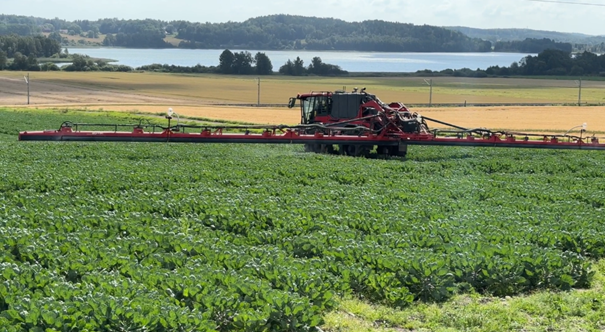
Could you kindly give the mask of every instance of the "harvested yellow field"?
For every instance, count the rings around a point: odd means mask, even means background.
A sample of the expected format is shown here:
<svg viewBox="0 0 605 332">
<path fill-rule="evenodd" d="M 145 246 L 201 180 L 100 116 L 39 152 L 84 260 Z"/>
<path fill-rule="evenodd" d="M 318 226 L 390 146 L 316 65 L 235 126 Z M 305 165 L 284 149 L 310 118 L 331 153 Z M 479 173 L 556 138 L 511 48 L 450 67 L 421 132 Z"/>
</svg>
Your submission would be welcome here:
<svg viewBox="0 0 605 332">
<path fill-rule="evenodd" d="M 469 128 L 485 127 L 491 129 L 524 130 L 531 131 L 564 132 L 575 126 L 587 123 L 588 127 L 588 133 L 595 132 L 605 133 L 605 107 L 549 106 L 551 107 L 503 107 L 433 108 L 429 109 L 425 108 L 413 109 L 422 115 Z"/>
<path fill-rule="evenodd" d="M 92 104 L 136 104 L 138 99 L 165 99 L 174 104 L 186 104 L 193 105 L 225 103 L 254 104 L 258 102 L 258 79 L 253 76 L 167 74 L 163 73 L 63 72 L 37 72 L 30 75 L 32 86 L 32 104 L 61 104 L 61 98 L 53 95 L 53 91 L 62 91 L 66 102 L 74 102 L 70 97 L 75 97 L 83 90 L 104 95 L 115 94 L 115 98 L 89 98 L 80 102 Z M 577 103 L 579 89 L 573 80 L 510 78 L 468 78 L 438 77 L 433 79 L 433 103 L 453 103 L 457 104 L 472 103 Z M 356 87 L 366 87 L 368 92 L 376 95 L 385 102 L 399 101 L 408 104 L 429 104 L 429 89 L 421 77 L 288 77 L 274 75 L 260 78 L 260 104 L 285 104 L 289 97 L 312 91 L 332 91 L 342 89 L 349 91 Z M 0 102 L 7 105 L 23 102 L 26 91 L 23 81 L 24 72 L 1 72 L 0 77 Z M 605 81 L 583 81 L 582 99 L 583 103 L 605 104 Z"/>
<path fill-rule="evenodd" d="M 300 123 L 301 117 L 300 108 L 297 107 L 290 109 L 286 107 L 280 108 L 233 107 L 217 106 L 184 106 L 174 107 L 166 105 L 162 106 L 146 106 L 142 105 L 137 107 L 129 106 L 107 106 L 104 110 L 151 113 L 166 114 L 167 109 L 170 107 L 180 116 L 192 118 L 199 118 L 226 121 L 242 122 L 260 124 L 286 124 L 290 125 Z M 97 108 L 91 108 L 92 111 Z"/>
<path fill-rule="evenodd" d="M 254 76 L 186 75 L 150 73 L 64 72 L 31 72 L 31 107 L 71 109 L 110 110 L 151 113 L 163 113 L 170 107 L 183 116 L 210 119 L 266 124 L 296 124 L 300 122 L 300 108 L 289 109 L 285 107 L 229 107 L 219 104 L 256 104 L 258 96 L 258 81 Z M 536 107 L 507 106 L 501 107 L 412 108 L 425 116 L 467 127 L 484 127 L 492 129 L 565 132 L 572 127 L 587 123 L 590 132 L 605 132 L 605 106 L 578 107 L 568 106 Z M 574 102 L 578 92 L 573 86 L 573 81 L 555 80 L 487 78 L 483 79 L 443 77 L 433 79 L 434 87 L 433 103 L 473 103 Z M 261 78 L 261 103 L 285 105 L 289 97 L 311 91 L 332 91 L 344 88 L 349 91 L 354 87 L 365 87 L 385 102 L 400 101 L 409 104 L 428 103 L 428 89 L 421 78 L 406 77 L 342 78 L 308 77 L 285 77 L 276 75 Z M 0 77 L 0 106 L 25 106 L 27 94 L 22 72 L 1 72 Z M 583 99 L 601 103 L 605 100 L 605 81 L 584 81 Z"/>
<path fill-rule="evenodd" d="M 588 132 L 605 132 L 605 107 L 585 107 L 563 106 L 541 107 L 522 107 L 497 107 L 415 108 L 411 111 L 417 112 L 422 115 L 469 128 L 476 128 L 481 127 L 493 129 L 519 130 L 553 132 L 564 132 L 585 122 L 588 126 Z M 209 119 L 265 124 L 296 124 L 300 122 L 300 108 L 296 107 L 292 109 L 285 108 L 226 107 L 214 106 L 181 106 L 173 109 L 182 116 Z M 108 106 L 105 110 L 111 110 L 133 112 L 146 112 L 164 114 L 169 106 L 142 106 L 138 107 L 126 106 Z M 445 128 L 442 125 L 428 123 L 432 128 Z"/>
<path fill-rule="evenodd" d="M 103 34 L 99 34 L 97 38 L 93 38 L 83 37 L 79 35 L 71 35 L 63 33 L 60 33 L 61 37 L 66 39 L 71 42 L 77 42 L 81 40 L 85 41 L 86 42 L 97 43 L 101 44 L 106 36 Z M 47 36 L 51 34 L 47 32 L 45 32 L 41 34 L 45 36 Z"/>
</svg>

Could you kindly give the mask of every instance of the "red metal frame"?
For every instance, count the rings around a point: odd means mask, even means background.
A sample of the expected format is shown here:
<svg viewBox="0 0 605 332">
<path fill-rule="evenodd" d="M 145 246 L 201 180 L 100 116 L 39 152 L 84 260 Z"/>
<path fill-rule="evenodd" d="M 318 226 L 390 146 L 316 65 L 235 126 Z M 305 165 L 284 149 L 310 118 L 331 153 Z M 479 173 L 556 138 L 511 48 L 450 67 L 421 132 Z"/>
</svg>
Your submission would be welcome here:
<svg viewBox="0 0 605 332">
<path fill-rule="evenodd" d="M 260 133 L 232 133 L 224 132 L 224 127 L 205 128 L 197 133 L 185 133 L 175 127 L 169 128 L 164 128 L 162 132 L 145 132 L 143 128 L 135 126 L 131 132 L 115 131 L 75 131 L 71 127 L 65 126 L 57 130 L 23 132 L 19 133 L 19 140 L 24 141 L 105 141 L 150 142 L 198 143 L 246 143 L 317 144 L 380 146 L 419 145 L 456 146 L 474 146 L 497 147 L 571 149 L 605 150 L 605 144 L 599 143 L 598 138 L 582 138 L 571 136 L 556 136 L 533 134 L 517 134 L 497 133 L 481 136 L 459 132 L 454 136 L 439 136 L 440 132 L 436 130 L 430 133 L 405 133 L 401 131 L 390 131 L 384 130 L 377 134 L 369 131 L 355 135 L 348 135 L 341 132 L 342 128 L 327 128 L 328 133 L 318 131 L 314 134 L 308 134 L 296 127 L 269 127 Z"/>
<path fill-rule="evenodd" d="M 605 150 L 605 144 L 601 144 L 596 137 L 582 137 L 585 131 L 584 125 L 580 136 L 529 134 L 491 131 L 487 129 L 469 129 L 412 113 L 401 103 L 397 102 L 386 104 L 380 101 L 376 96 L 365 93 L 365 88 L 358 92 L 356 88 L 351 94 L 357 94 L 364 103 L 358 107 L 357 113 L 352 112 L 348 115 L 357 114 L 353 119 L 335 119 L 330 115 L 314 117 L 310 124 L 304 123 L 293 126 L 204 126 L 182 125 L 170 126 L 173 113 L 170 108 L 167 117 L 168 127 L 155 125 L 75 124 L 70 122 L 64 122 L 58 130 L 23 132 L 19 134 L 19 140 L 58 141 L 109 141 L 207 143 L 259 143 L 306 144 L 310 151 L 321 152 L 332 150 L 334 145 L 340 145 L 338 150 L 347 154 L 360 155 L 369 152 L 370 148 L 376 146 L 379 153 L 404 156 L 408 145 L 471 146 L 528 148 L 579 149 Z M 324 96 L 330 98 L 336 94 L 332 92 L 322 91 L 305 94 L 300 94 L 295 98 L 291 98 L 288 106 L 293 107 L 296 99 L 303 100 L 312 97 Z M 456 129 L 456 130 L 429 130 L 427 120 Z M 114 131 L 82 131 L 81 128 L 86 126 L 101 127 L 110 127 Z M 117 130 L 125 127 L 133 128 L 131 132 Z M 304 121 L 304 111 L 301 103 L 301 114 Z M 242 133 L 232 132 L 235 130 L 246 130 Z M 262 132 L 250 133 L 255 130 Z"/>
<path fill-rule="evenodd" d="M 356 118 L 351 120 L 348 124 L 352 126 L 364 126 L 371 129 L 373 123 L 364 119 L 363 109 L 372 108 L 384 113 L 395 113 L 399 112 L 404 113 L 411 113 L 404 104 L 397 102 L 388 103 L 388 108 L 386 108 L 375 100 L 371 100 L 359 106 Z M 315 92 L 297 95 L 296 99 L 304 100 L 311 97 L 326 97 L 330 98 L 334 93 L 329 91 L 321 91 Z M 318 123 L 330 124 L 331 123 L 338 123 L 344 120 L 335 118 L 330 115 L 318 115 L 313 118 L 313 122 Z M 382 124 L 382 118 L 375 118 L 374 120 Z M 302 103 L 301 105 L 301 116 L 302 114 Z"/>
</svg>

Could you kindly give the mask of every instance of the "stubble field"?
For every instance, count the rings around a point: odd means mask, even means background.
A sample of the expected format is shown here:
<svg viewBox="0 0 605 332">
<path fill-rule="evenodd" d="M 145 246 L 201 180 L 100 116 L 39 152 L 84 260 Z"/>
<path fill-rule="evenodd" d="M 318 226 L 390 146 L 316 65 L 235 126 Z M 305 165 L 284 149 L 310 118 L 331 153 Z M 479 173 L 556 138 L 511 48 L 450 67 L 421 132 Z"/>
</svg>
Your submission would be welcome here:
<svg viewBox="0 0 605 332">
<path fill-rule="evenodd" d="M 171 101 L 177 100 L 184 104 L 233 103 L 256 104 L 258 100 L 258 82 L 255 76 L 201 75 L 185 75 L 154 73 L 59 72 L 40 72 L 31 74 L 33 101 L 38 104 L 61 104 L 61 98 L 48 99 L 47 92 L 58 89 L 78 89 L 122 93 L 114 98 L 105 98 L 84 100 L 80 103 L 93 103 L 132 104 L 138 101 L 128 99 L 141 95 L 165 98 Z M 433 103 L 463 104 L 470 103 L 578 103 L 578 85 L 573 79 L 563 80 L 545 80 L 521 78 L 469 78 L 442 77 L 433 79 Z M 429 104 L 429 88 L 425 83 L 423 78 L 411 77 L 346 78 L 261 76 L 261 88 L 260 103 L 265 104 L 285 104 L 288 98 L 297 94 L 312 91 L 331 91 L 342 89 L 351 90 L 355 87 L 366 87 L 368 92 L 378 95 L 384 101 L 401 101 L 407 104 Z M 23 78 L 24 73 L 16 72 L 2 72 L 1 95 L 4 105 L 24 103 L 26 90 Z M 605 81 L 584 81 L 582 91 L 582 103 L 596 104 L 605 102 Z"/>
<path fill-rule="evenodd" d="M 255 77 L 236 77 L 209 75 L 199 76 L 150 73 L 65 73 L 44 72 L 31 74 L 30 107 L 36 107 L 105 110 L 151 113 L 164 113 L 168 107 L 172 107 L 181 115 L 198 118 L 268 124 L 296 124 L 301 120 L 298 108 L 290 109 L 285 107 L 288 98 L 303 92 L 344 89 L 363 86 L 386 102 L 399 101 L 409 105 L 428 103 L 428 88 L 421 78 L 318 78 L 262 77 L 260 103 L 267 107 L 249 107 L 258 103 L 258 83 Z M 605 132 L 605 106 L 578 107 L 569 105 L 559 106 L 441 107 L 440 103 L 468 104 L 479 103 L 544 103 L 571 104 L 577 101 L 577 88 L 571 80 L 506 79 L 498 78 L 474 79 L 466 78 L 434 78 L 433 107 L 413 107 L 413 110 L 427 116 L 469 127 L 484 127 L 497 129 L 551 131 L 562 131 L 586 122 L 591 132 Z M 0 78 L 0 106 L 25 106 L 27 99 L 27 92 L 22 72 L 3 72 Z M 602 104 L 605 99 L 605 81 L 584 81 L 582 101 L 594 104 Z"/>
</svg>

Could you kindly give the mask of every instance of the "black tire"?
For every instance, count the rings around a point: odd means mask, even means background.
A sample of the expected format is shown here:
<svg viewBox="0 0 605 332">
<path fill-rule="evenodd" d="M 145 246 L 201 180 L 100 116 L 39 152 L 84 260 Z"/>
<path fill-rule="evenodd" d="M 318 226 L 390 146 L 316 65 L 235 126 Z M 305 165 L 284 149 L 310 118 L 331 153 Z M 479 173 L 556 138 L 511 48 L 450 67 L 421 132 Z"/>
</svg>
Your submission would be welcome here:
<svg viewBox="0 0 605 332">
<path fill-rule="evenodd" d="M 388 155 L 390 156 L 401 157 L 405 157 L 407 153 L 407 149 L 404 151 L 400 151 L 398 146 L 389 146 L 388 149 Z"/>
<path fill-rule="evenodd" d="M 389 147 L 387 146 L 378 146 L 377 149 L 377 154 L 380 155 L 386 156 L 390 154 Z"/>
<path fill-rule="evenodd" d="M 322 144 L 321 147 L 321 153 L 326 154 L 335 154 L 336 152 L 333 145 L 331 144 Z"/>
<path fill-rule="evenodd" d="M 305 152 L 321 153 L 322 152 L 322 148 L 321 144 L 309 143 L 308 143 L 304 145 Z"/>
<path fill-rule="evenodd" d="M 371 146 L 361 145 L 354 145 L 356 146 L 351 146 L 352 154 L 353 156 L 358 157 L 366 157 L 366 159 L 369 155 L 372 147 Z"/>
</svg>

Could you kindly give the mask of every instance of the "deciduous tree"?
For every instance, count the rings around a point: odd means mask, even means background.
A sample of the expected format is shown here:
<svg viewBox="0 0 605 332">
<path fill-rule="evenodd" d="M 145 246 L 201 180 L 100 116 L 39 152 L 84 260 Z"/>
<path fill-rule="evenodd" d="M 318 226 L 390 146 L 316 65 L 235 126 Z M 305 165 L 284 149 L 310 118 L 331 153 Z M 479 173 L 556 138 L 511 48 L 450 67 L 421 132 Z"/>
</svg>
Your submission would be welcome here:
<svg viewBox="0 0 605 332">
<path fill-rule="evenodd" d="M 256 74 L 261 75 L 269 75 L 273 73 L 273 67 L 271 61 L 268 56 L 264 53 L 258 52 L 255 56 L 256 70 Z"/>
<path fill-rule="evenodd" d="M 218 68 L 220 73 L 227 74 L 232 74 L 233 72 L 233 67 L 235 59 L 235 58 L 234 54 L 230 51 L 231 50 L 225 49 L 221 54 L 219 58 L 219 64 Z"/>
<path fill-rule="evenodd" d="M 253 59 L 251 53 L 244 51 L 234 53 L 233 71 L 237 74 L 244 75 L 250 74 L 253 72 L 252 67 Z"/>
<path fill-rule="evenodd" d="M 301 76 L 305 74 L 304 61 L 298 57 L 297 57 L 294 62 L 293 73 L 294 71 L 294 76 Z"/>
<path fill-rule="evenodd" d="M 0 70 L 2 70 L 6 68 L 8 59 L 7 58 L 6 52 L 0 50 Z"/>
</svg>

